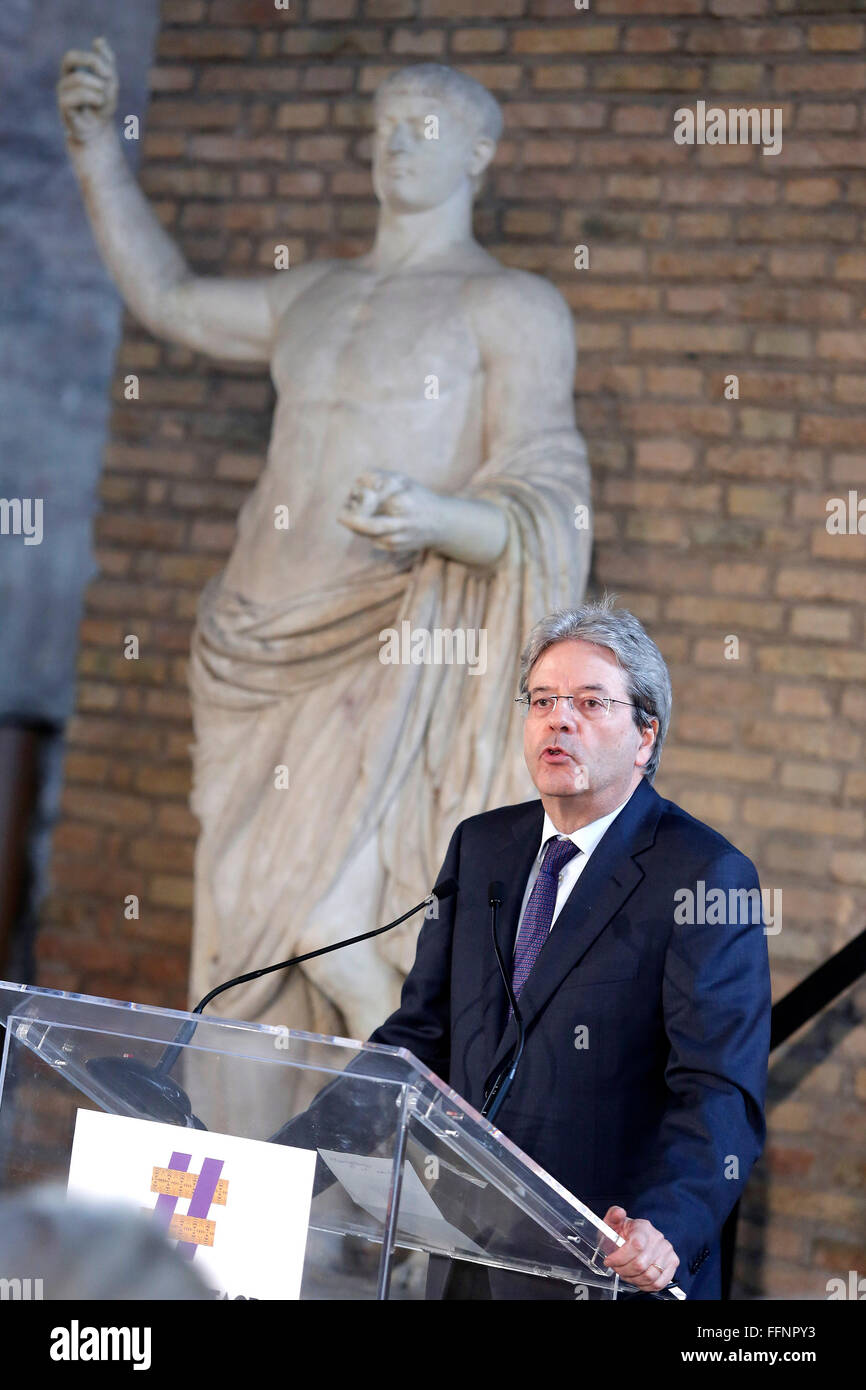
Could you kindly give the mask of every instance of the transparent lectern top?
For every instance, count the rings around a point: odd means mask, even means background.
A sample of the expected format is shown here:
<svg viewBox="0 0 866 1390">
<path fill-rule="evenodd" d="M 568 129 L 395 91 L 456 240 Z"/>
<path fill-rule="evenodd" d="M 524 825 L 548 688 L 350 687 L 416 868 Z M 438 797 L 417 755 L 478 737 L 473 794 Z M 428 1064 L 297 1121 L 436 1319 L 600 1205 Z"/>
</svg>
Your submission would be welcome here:
<svg viewBox="0 0 866 1390">
<path fill-rule="evenodd" d="M 615 1297 L 619 1281 L 602 1264 L 615 1242 L 604 1223 L 408 1051 L 222 1018 L 0 982 L 0 1021 L 7 1029 L 0 1083 L 0 1182 L 7 1188 L 45 1178 L 66 1181 L 76 1110 L 86 1108 L 318 1150 L 308 1250 L 327 1238 L 381 1244 L 386 1273 L 377 1272 L 379 1296 L 387 1296 L 394 1248 L 469 1261 L 508 1271 L 568 1281 L 589 1297 Z"/>
</svg>

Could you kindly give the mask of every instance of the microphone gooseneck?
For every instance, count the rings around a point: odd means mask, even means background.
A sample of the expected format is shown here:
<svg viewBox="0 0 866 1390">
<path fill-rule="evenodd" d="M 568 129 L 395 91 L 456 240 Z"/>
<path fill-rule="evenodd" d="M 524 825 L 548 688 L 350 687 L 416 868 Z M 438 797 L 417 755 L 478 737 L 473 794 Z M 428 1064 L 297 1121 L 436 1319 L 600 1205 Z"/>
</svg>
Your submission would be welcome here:
<svg viewBox="0 0 866 1390">
<path fill-rule="evenodd" d="M 393 921 L 383 926 L 265 967 L 232 978 L 209 991 L 192 1010 L 192 1014 L 201 1015 L 205 1007 L 218 995 L 233 987 L 309 960 L 378 935 L 395 927 L 422 909 L 428 907 L 434 899 L 442 901 L 456 893 L 458 886 L 456 880 L 449 878 L 436 886 L 424 900 Z M 169 1072 L 184 1045 L 190 1041 L 198 1025 L 198 1018 L 185 1022 L 156 1068 L 162 1074 Z"/>
<path fill-rule="evenodd" d="M 151 1067 L 131 1057 L 111 1057 L 93 1058 L 87 1064 L 87 1069 L 96 1081 L 132 1108 L 153 1119 L 183 1127 L 205 1129 L 204 1125 L 192 1112 L 190 1099 L 169 1073 L 186 1045 L 194 1035 L 202 1012 L 210 1001 L 231 987 L 292 966 L 378 935 L 395 927 L 434 901 L 441 902 L 459 891 L 456 879 L 450 878 L 439 883 L 424 900 L 393 921 L 382 926 L 335 943 L 235 977 L 212 989 L 191 1011 L 198 1016 L 185 1021 L 155 1066 Z"/>
<path fill-rule="evenodd" d="M 501 906 L 506 893 L 502 881 L 492 881 L 488 887 L 488 900 L 491 916 L 491 930 L 494 951 L 517 1026 L 517 1041 L 512 1061 L 501 1069 L 482 1106 L 480 1113 L 492 1123 L 506 1097 L 511 1086 L 523 1053 L 525 1041 L 524 1025 L 513 988 L 511 977 L 503 958 L 498 938 L 497 925 L 498 910 Z"/>
</svg>

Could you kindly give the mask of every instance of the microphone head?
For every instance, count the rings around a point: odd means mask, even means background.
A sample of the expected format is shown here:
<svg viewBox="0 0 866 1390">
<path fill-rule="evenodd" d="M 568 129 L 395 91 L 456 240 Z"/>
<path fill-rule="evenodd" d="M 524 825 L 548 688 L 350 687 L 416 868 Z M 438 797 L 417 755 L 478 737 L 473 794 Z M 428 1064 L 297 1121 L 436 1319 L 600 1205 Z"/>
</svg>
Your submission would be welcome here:
<svg viewBox="0 0 866 1390">
<path fill-rule="evenodd" d="M 432 893 L 440 902 L 455 894 L 458 890 L 458 882 L 453 878 L 449 878 L 440 882 L 433 888 Z"/>
<path fill-rule="evenodd" d="M 488 901 L 489 905 L 501 905 L 505 895 L 505 886 L 503 881 L 491 881 L 488 886 Z"/>
</svg>

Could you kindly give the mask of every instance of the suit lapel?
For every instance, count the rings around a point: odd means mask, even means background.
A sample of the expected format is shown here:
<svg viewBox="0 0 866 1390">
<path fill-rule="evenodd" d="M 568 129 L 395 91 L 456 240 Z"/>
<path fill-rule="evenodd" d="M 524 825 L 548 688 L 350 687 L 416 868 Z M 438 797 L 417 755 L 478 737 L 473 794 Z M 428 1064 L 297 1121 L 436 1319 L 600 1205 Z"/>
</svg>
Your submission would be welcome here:
<svg viewBox="0 0 866 1390">
<path fill-rule="evenodd" d="M 587 951 L 645 875 L 632 856 L 652 843 L 662 800 L 644 779 L 597 845 L 556 920 L 520 996 L 519 1006 L 526 1032 L 561 981 Z M 527 877 L 538 849 L 543 817 L 541 801 L 532 804 L 537 809 L 532 840 L 519 855 L 513 840 L 510 851 L 514 861 L 508 882 L 511 905 L 507 916 L 508 928 L 501 924 L 500 940 L 505 961 L 509 967 L 517 932 L 519 911 Z M 495 1074 L 517 1041 L 516 1022 L 511 1018 L 497 1042 L 487 1080 Z M 513 822 L 514 836 L 529 831 L 528 819 Z M 502 995 L 506 993 L 494 960 L 495 978 Z M 504 1024 L 508 1004 L 504 1002 L 500 1016 Z M 491 1008 L 487 1017 L 496 1016 Z"/>
</svg>

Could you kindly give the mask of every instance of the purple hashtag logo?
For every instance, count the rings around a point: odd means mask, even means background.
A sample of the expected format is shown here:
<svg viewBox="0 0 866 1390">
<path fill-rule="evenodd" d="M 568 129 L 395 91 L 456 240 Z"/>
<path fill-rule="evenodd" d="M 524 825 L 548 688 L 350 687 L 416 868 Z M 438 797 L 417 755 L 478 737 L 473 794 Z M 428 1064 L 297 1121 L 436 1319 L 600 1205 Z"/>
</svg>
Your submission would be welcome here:
<svg viewBox="0 0 866 1390">
<path fill-rule="evenodd" d="M 223 1167 L 223 1160 L 205 1158 L 202 1162 L 201 1172 L 196 1176 L 185 1217 L 177 1216 L 176 1209 L 180 1194 L 160 1191 L 153 1212 L 153 1220 L 166 1235 L 170 1235 L 172 1226 L 189 1222 L 206 1222 L 213 1203 Z M 175 1151 L 171 1156 L 168 1173 L 180 1175 L 188 1173 L 192 1155 Z M 192 1260 L 200 1243 L 213 1243 L 196 1240 L 178 1239 L 177 1250 L 184 1259 Z"/>
</svg>

